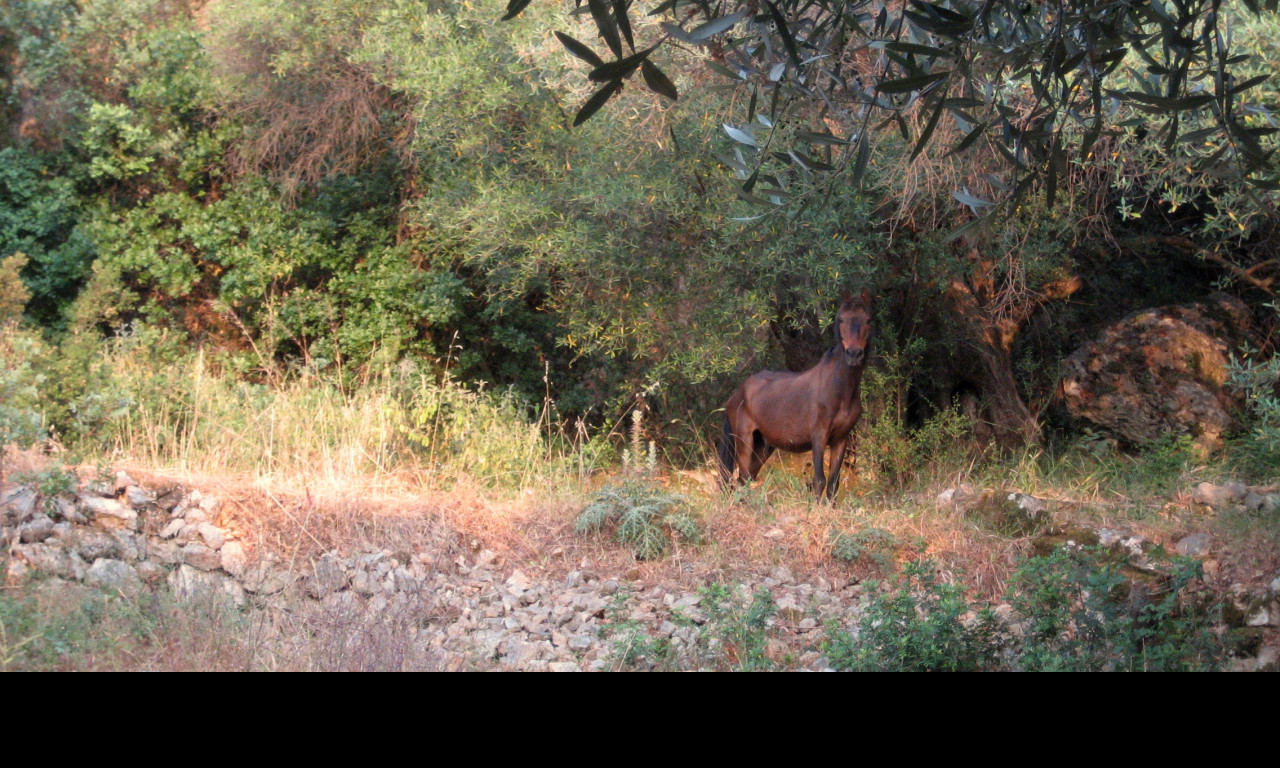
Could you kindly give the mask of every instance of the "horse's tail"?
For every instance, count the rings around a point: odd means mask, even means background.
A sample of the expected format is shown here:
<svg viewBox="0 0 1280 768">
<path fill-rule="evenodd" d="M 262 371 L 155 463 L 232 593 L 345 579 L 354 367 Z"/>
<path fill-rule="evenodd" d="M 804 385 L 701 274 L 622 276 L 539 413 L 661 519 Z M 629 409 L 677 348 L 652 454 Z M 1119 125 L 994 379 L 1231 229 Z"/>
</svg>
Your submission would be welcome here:
<svg viewBox="0 0 1280 768">
<path fill-rule="evenodd" d="M 730 486 L 734 474 L 736 450 L 735 439 L 728 413 L 728 409 L 726 408 L 719 444 L 719 463 L 721 484 L 726 487 Z"/>
</svg>

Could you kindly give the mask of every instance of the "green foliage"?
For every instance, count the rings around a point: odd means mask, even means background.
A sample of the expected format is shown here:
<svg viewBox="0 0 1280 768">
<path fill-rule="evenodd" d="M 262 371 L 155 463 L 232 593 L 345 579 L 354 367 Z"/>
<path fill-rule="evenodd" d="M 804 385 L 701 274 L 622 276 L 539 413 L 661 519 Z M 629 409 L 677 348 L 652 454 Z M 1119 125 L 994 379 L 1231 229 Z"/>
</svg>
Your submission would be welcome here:
<svg viewBox="0 0 1280 768">
<path fill-rule="evenodd" d="M 0 324 L 0 482 L 4 479 L 4 447 L 10 445 L 26 448 L 46 436 L 46 432 L 40 409 L 44 377 L 31 363 L 42 353 L 42 345 L 29 335 L 16 331 L 11 324 Z"/>
<path fill-rule="evenodd" d="M 20 276 L 20 271 L 29 262 L 25 254 L 18 252 L 10 256 L 0 259 L 0 329 L 19 322 L 23 310 L 31 296 Z"/>
<path fill-rule="evenodd" d="M 767 653 L 776 607 L 768 590 L 763 587 L 754 594 L 720 583 L 714 583 L 698 589 L 697 620 L 676 611 L 671 618 L 677 628 L 674 638 L 651 636 L 644 622 L 629 618 L 621 608 L 627 597 L 627 591 L 617 592 L 606 616 L 603 633 L 613 647 L 609 658 L 619 668 L 668 671 L 694 668 L 739 671 L 767 671 L 777 668 Z"/>
<path fill-rule="evenodd" d="M 859 625 L 852 632 L 829 626 L 823 650 L 838 669 L 873 671 L 975 671 L 1000 669 L 1026 671 L 1164 671 L 1216 669 L 1226 652 L 1211 628 L 1218 609 L 1188 587 L 1200 576 L 1199 563 L 1185 558 L 1163 559 L 1153 554 L 1158 570 L 1133 568 L 1125 556 L 1099 549 L 1073 550 L 1062 548 L 1045 557 L 1034 557 L 1021 562 L 1009 588 L 1012 611 L 999 620 L 994 609 L 968 604 L 961 587 L 940 582 L 930 561 L 908 564 L 901 580 L 890 590 L 876 593 Z"/>
<path fill-rule="evenodd" d="M 148 172 L 155 163 L 154 149 L 157 139 L 143 126 L 138 124 L 131 110 L 126 105 L 94 103 L 89 107 L 85 130 L 81 137 L 83 149 L 90 155 L 87 174 L 95 180 L 125 181 Z"/>
<path fill-rule="evenodd" d="M 856 563 L 867 560 L 873 563 L 886 573 L 893 569 L 895 552 L 899 544 L 898 540 L 891 532 L 877 528 L 866 528 L 855 532 L 832 533 L 832 555 L 835 559 L 850 563 Z"/>
<path fill-rule="evenodd" d="M 683 498 L 656 487 L 649 481 L 637 478 L 603 488 L 579 515 L 574 528 L 580 534 L 596 533 L 611 526 L 614 539 L 633 550 L 638 560 L 649 560 L 664 557 L 676 537 L 690 543 L 699 544 L 704 540 L 701 526 L 695 515 L 689 511 Z"/>
<path fill-rule="evenodd" d="M 1165 563 L 1169 570 L 1166 576 L 1152 577 L 1126 568 L 1125 560 L 1103 550 L 1058 550 L 1049 556 L 1032 558 L 1021 564 L 1011 584 L 1013 607 L 1027 623 L 1016 667 L 1031 671 L 1069 670 L 1170 671 L 1215 669 L 1223 657 L 1221 642 L 1212 632 L 1213 608 L 1197 602 L 1186 590 L 1191 581 L 1200 577 L 1200 563 L 1186 558 L 1174 558 Z"/>
<path fill-rule="evenodd" d="M 0 591 L 0 671 L 27 671 L 187 669 L 194 670 L 244 670 L 248 656 L 239 645 L 246 626 L 236 610 L 223 600 L 181 602 L 167 592 L 145 592 L 132 600 L 77 585 L 43 583 L 37 580 L 20 585 L 20 589 Z"/>
<path fill-rule="evenodd" d="M 522 487 L 539 464 L 549 459 L 549 446 L 531 408 L 511 389 L 495 392 L 469 388 L 446 375 L 438 384 L 427 376 L 415 377 L 416 385 L 406 392 L 403 401 L 403 418 L 399 436 L 415 454 L 422 455 L 439 467 L 495 485 Z"/>
<path fill-rule="evenodd" d="M 1073 161 L 1086 162 L 1113 132 L 1117 103 L 1142 112 L 1142 124 L 1170 148 L 1178 142 L 1211 144 L 1195 162 L 1196 169 L 1265 186 L 1274 180 L 1274 168 L 1260 139 L 1269 134 L 1248 120 L 1260 107 L 1247 58 L 1234 57 L 1233 14 L 1222 13 L 1219 0 L 1197 0 L 1154 11 L 1093 0 L 1038 6 L 1012 1 L 955 0 L 944 7 L 920 2 L 891 9 L 866 0 L 849 3 L 779 0 L 768 5 L 768 23 L 742 23 L 763 11 L 753 3 L 733 2 L 676 10 L 673 3 L 657 3 L 647 12 L 668 17 L 660 28 L 646 22 L 646 10 L 628 4 L 592 6 L 593 31 L 612 51 L 612 62 L 576 39 L 569 50 L 590 64 L 590 80 L 605 84 L 578 114 L 581 123 L 646 60 L 678 46 L 712 47 L 717 71 L 732 85 L 749 92 L 742 123 L 723 127 L 737 146 L 741 194 L 767 209 L 822 186 L 812 178 L 859 183 L 867 176 L 873 134 L 895 127 L 914 158 L 932 146 L 936 155 L 986 152 L 998 160 L 1003 173 L 980 181 L 989 196 L 1023 201 L 1031 189 L 1043 189 L 1050 206 Z M 977 214 L 992 206 L 967 185 L 947 192 Z M 849 53 L 850 42 L 866 40 L 871 58 L 829 69 Z M 1253 16 L 1274 17 L 1275 2 L 1245 4 Z M 1204 115 L 1208 128 L 1188 131 L 1186 123 Z M 826 124 L 815 133 L 812 114 L 820 108 Z M 1150 64 L 1126 82 L 1136 59 Z M 626 56 L 618 32 L 623 31 L 632 53 Z M 1202 34 L 1186 37 L 1188 28 L 1204 29 Z M 1033 107 L 1035 119 L 1018 122 Z"/>
<path fill-rule="evenodd" d="M 1001 650 L 996 621 L 991 611 L 984 608 L 973 619 L 966 615 L 971 611 L 961 587 L 938 581 L 933 562 L 919 561 L 906 565 L 902 578 L 892 590 L 877 594 L 855 632 L 846 632 L 830 627 L 823 649 L 835 669 L 858 671 L 983 671 L 997 668 Z"/>
<path fill-rule="evenodd" d="M 883 349 L 877 353 L 882 364 L 868 368 L 864 377 L 863 396 L 870 412 L 859 442 L 859 464 L 889 487 L 899 489 L 909 486 L 927 471 L 943 471 L 964 458 L 967 447 L 965 439 L 975 426 L 956 407 L 939 408 L 922 424 L 913 429 L 907 422 L 909 390 L 914 379 L 921 375 L 920 362 L 926 345 L 922 339 L 914 339 L 899 348 L 892 337 L 876 340 Z"/>
<path fill-rule="evenodd" d="M 1233 356 L 1229 362 L 1227 384 L 1245 403 L 1245 424 L 1249 431 L 1248 437 L 1237 444 L 1238 452 L 1254 472 L 1266 476 L 1273 476 L 1280 467 L 1280 355 L 1273 355 L 1264 361 L 1255 350 L 1247 349 L 1239 356 Z M 1280 313 L 1280 304 L 1271 307 Z"/>
<path fill-rule="evenodd" d="M 776 606 L 768 589 L 763 586 L 750 596 L 750 600 L 743 600 L 730 586 L 717 583 L 699 589 L 699 593 L 707 615 L 707 626 L 714 642 L 713 647 L 716 655 L 725 660 L 734 671 L 766 671 L 774 668 L 774 662 L 766 655 L 767 643 Z"/>
<path fill-rule="evenodd" d="M 625 612 L 624 605 L 630 593 L 625 587 L 614 594 L 602 627 L 602 636 L 611 644 L 610 660 L 616 665 L 615 669 L 668 670 L 678 669 L 679 658 L 669 638 L 651 636 L 647 630 L 644 622 L 629 617 Z"/>
<path fill-rule="evenodd" d="M 25 254 L 30 261 L 21 268 L 30 296 L 25 310 L 38 324 L 59 327 L 62 323 L 61 315 L 67 304 L 87 276 L 93 253 L 93 245 L 77 222 L 82 213 L 72 180 L 58 174 L 36 155 L 5 146 L 0 151 L 0 258 L 7 258 L 17 251 Z"/>
<path fill-rule="evenodd" d="M 54 497 L 75 491 L 78 485 L 78 476 L 73 468 L 66 467 L 61 462 L 55 461 L 43 470 L 29 473 L 23 473 L 14 477 L 15 481 L 31 485 L 35 487 L 38 493 L 48 501 Z"/>
</svg>

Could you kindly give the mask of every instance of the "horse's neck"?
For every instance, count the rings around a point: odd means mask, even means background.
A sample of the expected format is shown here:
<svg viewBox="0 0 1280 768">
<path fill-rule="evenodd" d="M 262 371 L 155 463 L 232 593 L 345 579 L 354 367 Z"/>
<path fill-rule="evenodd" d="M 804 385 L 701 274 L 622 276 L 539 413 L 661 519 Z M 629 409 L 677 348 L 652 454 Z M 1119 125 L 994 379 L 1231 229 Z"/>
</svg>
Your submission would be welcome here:
<svg viewBox="0 0 1280 768">
<path fill-rule="evenodd" d="M 856 366 L 850 366 L 845 363 L 842 353 L 838 346 L 828 351 L 820 362 L 818 366 L 830 366 L 831 370 L 828 375 L 835 379 L 837 385 L 836 389 L 844 400 L 852 399 L 858 392 L 865 365 L 865 357 L 863 363 Z"/>
</svg>

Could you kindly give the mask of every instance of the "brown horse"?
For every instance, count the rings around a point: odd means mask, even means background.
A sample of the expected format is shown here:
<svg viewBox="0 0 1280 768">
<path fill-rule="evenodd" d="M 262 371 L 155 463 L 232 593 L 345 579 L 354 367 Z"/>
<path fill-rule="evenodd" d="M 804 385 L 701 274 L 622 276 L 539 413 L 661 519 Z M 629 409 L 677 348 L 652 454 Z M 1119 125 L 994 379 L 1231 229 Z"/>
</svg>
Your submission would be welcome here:
<svg viewBox="0 0 1280 768">
<path fill-rule="evenodd" d="M 813 491 L 832 499 L 838 489 L 840 472 L 847 449 L 857 441 L 852 432 L 862 413 L 859 389 L 867 358 L 871 329 L 871 298 L 866 289 L 856 298 L 846 291 L 835 321 L 837 342 L 814 367 L 802 373 L 765 371 L 752 375 L 730 397 L 725 406 L 725 417 L 719 452 L 721 481 L 727 485 L 732 482 L 736 465 L 740 482 L 751 483 L 775 449 L 797 452 L 812 450 L 814 468 Z M 824 451 L 830 445 L 831 453 L 826 477 L 823 470 Z"/>
</svg>

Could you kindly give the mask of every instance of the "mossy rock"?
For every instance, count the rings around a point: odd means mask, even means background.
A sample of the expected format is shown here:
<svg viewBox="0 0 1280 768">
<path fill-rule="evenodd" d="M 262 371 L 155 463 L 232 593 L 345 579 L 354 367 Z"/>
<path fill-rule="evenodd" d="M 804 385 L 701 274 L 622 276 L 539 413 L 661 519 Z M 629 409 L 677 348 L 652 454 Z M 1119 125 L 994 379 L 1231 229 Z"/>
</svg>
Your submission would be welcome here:
<svg viewBox="0 0 1280 768">
<path fill-rule="evenodd" d="M 983 492 L 979 499 L 966 512 L 966 516 L 976 521 L 983 527 L 1002 536 L 1017 538 L 1032 536 L 1048 523 L 1048 515 L 1043 509 L 1020 505 L 1012 498 L 1013 494 L 989 490 Z"/>
<path fill-rule="evenodd" d="M 1261 647 L 1266 635 L 1265 627 L 1237 627 L 1227 631 L 1223 639 L 1225 647 L 1230 655 L 1240 657 L 1255 656 Z"/>
<path fill-rule="evenodd" d="M 1048 556 L 1061 547 L 1070 546 L 1074 548 L 1095 547 L 1101 542 L 1098 532 L 1092 529 L 1078 526 L 1065 525 L 1053 526 L 1032 540 L 1032 547 L 1035 555 L 1042 557 Z"/>
</svg>

